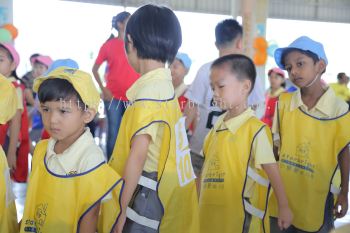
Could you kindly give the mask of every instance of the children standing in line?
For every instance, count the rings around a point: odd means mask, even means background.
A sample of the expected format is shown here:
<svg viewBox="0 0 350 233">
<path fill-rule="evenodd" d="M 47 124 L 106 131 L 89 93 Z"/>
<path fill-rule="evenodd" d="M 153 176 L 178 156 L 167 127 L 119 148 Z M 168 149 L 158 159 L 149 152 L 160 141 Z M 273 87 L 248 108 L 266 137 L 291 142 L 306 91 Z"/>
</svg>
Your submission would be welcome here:
<svg viewBox="0 0 350 233">
<path fill-rule="evenodd" d="M 281 93 L 285 91 L 284 86 L 285 88 L 284 71 L 280 69 L 276 67 L 277 68 L 273 68 L 268 71 L 268 75 L 270 84 L 270 88 L 268 90 L 266 94 L 266 99 L 265 104 L 266 106 L 264 115 L 261 120 L 265 123 L 271 128 L 272 126 L 274 113 L 275 111 L 275 106 L 278 99 L 278 97 Z"/>
<path fill-rule="evenodd" d="M 5 154 L 0 144 L 0 210 L 0 232 L 9 233 L 14 232 L 18 232 L 17 213 L 16 214 L 15 198 L 12 189 L 9 169 Z M 5 124 L 14 116 L 17 110 L 17 97 L 16 91 L 14 87 L 10 81 L 4 76 L 0 75 L 0 125 Z"/>
<path fill-rule="evenodd" d="M 278 67 L 287 70 L 290 80 L 300 88 L 292 93 L 284 93 L 280 95 L 276 110 L 273 127 L 274 143 L 278 148 L 279 165 L 283 182 L 285 186 L 289 204 L 295 217 L 290 228 L 282 232 L 309 232 L 328 233 L 334 226 L 334 217 L 341 218 L 346 214 L 348 207 L 349 161 L 350 123 L 350 117 L 347 104 L 342 100 L 336 97 L 332 89 L 322 84 L 321 77 L 325 71 L 328 61 L 322 44 L 303 35 L 294 41 L 288 47 L 277 49 L 274 56 Z M 339 166 L 341 177 L 340 190 L 336 188 L 332 182 L 336 177 L 336 171 Z M 271 232 L 281 232 L 275 226 L 275 219 L 271 218 Z M 271 206 L 272 210 L 272 216 L 276 217 L 275 206 L 272 198 Z M 334 206 L 334 194 L 337 194 L 336 202 Z"/>
<path fill-rule="evenodd" d="M 20 81 L 15 72 L 20 60 L 19 55 L 12 44 L 6 43 L 0 43 L 0 73 L 9 79 L 16 88 L 18 100 L 18 107 L 15 115 L 10 122 L 4 125 L 0 126 L 0 143 L 3 147 L 6 153 L 8 161 L 8 164 L 11 170 L 11 176 L 14 181 L 23 183 L 27 181 L 28 169 L 29 139 L 29 131 L 27 111 L 23 93 L 24 89 L 24 85 Z"/>
<path fill-rule="evenodd" d="M 189 56 L 185 53 L 177 53 L 177 54 L 174 60 L 170 66 L 171 73 L 172 77 L 172 80 L 175 91 L 175 95 L 178 99 L 181 111 L 183 112 L 185 106 L 188 100 L 184 95 L 188 87 L 184 82 L 184 78 L 188 73 L 191 66 L 192 62 Z"/>
<path fill-rule="evenodd" d="M 173 61 L 182 42 L 181 29 L 178 19 L 169 8 L 152 5 L 146 5 L 139 8 L 130 18 L 125 29 L 125 46 L 128 59 L 133 68 L 142 75 L 127 91 L 127 97 L 132 104 L 127 108 L 121 124 L 115 148 L 109 163 L 125 180 L 124 192 L 121 199 L 122 213 L 116 226 L 115 232 L 124 232 L 198 233 L 198 206 L 194 172 L 192 168 L 183 118 L 174 92 L 170 70 L 165 68 L 165 64 Z"/>
<path fill-rule="evenodd" d="M 114 203 L 109 192 L 115 197 L 119 197 L 123 182 L 117 174 L 107 165 L 102 151 L 96 144 L 86 124 L 94 118 L 100 101 L 99 94 L 90 75 L 82 71 L 68 67 L 59 67 L 45 76 L 40 77 L 35 80 L 33 89 L 38 95 L 44 126 L 51 136 L 50 140 L 43 140 L 38 143 L 34 152 L 30 177 L 21 228 L 21 232 L 65 232 L 96 233 L 98 221 L 103 221 L 106 227 L 98 231 L 110 233 L 119 215 L 119 209 L 118 202 Z M 104 216 L 104 218 L 99 218 L 100 207 L 112 201 L 116 208 L 115 215 Z"/>
<path fill-rule="evenodd" d="M 253 233 L 264 232 L 269 233 L 269 219 L 266 211 L 270 188 L 270 181 L 278 200 L 278 221 L 280 229 L 285 229 L 291 224 L 292 216 L 272 149 L 272 136 L 269 128 L 254 116 L 254 111 L 248 107 L 247 99 L 254 86 L 256 75 L 255 67 L 251 59 L 243 55 L 226 55 L 214 61 L 211 67 L 210 82 L 213 92 L 214 102 L 222 109 L 227 111 L 219 117 L 213 128 L 206 137 L 203 149 L 205 159 L 201 176 L 201 188 L 199 201 L 200 215 L 200 233 L 207 233 L 219 232 L 224 233 Z"/>
</svg>

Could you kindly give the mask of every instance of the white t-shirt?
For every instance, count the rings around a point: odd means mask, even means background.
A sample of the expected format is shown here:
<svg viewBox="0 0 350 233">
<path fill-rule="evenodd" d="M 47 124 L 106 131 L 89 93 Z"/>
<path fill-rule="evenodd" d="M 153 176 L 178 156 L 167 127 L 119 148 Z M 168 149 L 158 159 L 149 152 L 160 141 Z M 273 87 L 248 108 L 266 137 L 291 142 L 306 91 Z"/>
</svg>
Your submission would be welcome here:
<svg viewBox="0 0 350 233">
<path fill-rule="evenodd" d="M 205 137 L 208 133 L 215 123 L 217 119 L 223 112 L 221 109 L 213 104 L 213 94 L 212 90 L 210 86 L 210 68 L 213 62 L 209 62 L 201 66 L 197 73 L 195 78 L 191 85 L 185 94 L 185 97 L 199 106 L 199 118 L 194 131 L 190 139 L 190 147 L 191 151 L 197 154 L 201 154 L 202 149 Z M 265 100 L 263 82 L 257 77 L 252 93 L 248 96 L 248 105 L 255 105 L 259 104 L 264 103 Z"/>
</svg>

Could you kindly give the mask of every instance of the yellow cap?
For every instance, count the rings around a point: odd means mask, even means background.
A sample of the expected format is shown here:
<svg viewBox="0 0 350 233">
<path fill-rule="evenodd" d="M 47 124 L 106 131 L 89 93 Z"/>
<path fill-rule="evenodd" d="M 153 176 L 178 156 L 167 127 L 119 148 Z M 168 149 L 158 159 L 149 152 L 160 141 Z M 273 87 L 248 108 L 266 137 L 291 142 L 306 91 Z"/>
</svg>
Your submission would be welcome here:
<svg viewBox="0 0 350 233">
<path fill-rule="evenodd" d="M 0 124 L 4 124 L 7 122 L 15 115 L 17 108 L 18 102 L 17 104 L 18 99 L 15 87 L 14 86 L 9 80 L 2 75 L 0 73 Z"/>
<path fill-rule="evenodd" d="M 59 79 L 63 79 L 69 81 L 73 85 L 74 89 L 78 92 L 80 96 L 83 101 L 88 107 L 97 111 L 100 101 L 100 96 L 90 74 L 80 70 L 67 67 L 60 67 L 43 76 L 41 76 L 35 79 L 33 87 L 34 92 L 38 92 L 40 86 L 45 80 L 50 79 L 58 78 Z"/>
</svg>

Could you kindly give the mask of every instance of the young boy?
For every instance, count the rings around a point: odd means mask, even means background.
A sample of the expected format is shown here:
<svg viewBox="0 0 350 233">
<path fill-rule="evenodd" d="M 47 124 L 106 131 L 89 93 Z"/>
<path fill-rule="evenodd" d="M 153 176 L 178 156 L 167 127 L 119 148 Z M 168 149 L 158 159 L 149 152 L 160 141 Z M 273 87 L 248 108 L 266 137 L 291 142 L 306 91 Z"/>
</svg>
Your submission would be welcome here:
<svg viewBox="0 0 350 233">
<path fill-rule="evenodd" d="M 270 182 L 278 198 L 279 209 L 279 228 L 284 229 L 290 225 L 292 217 L 272 149 L 272 138 L 269 128 L 254 116 L 254 112 L 247 104 L 247 99 L 254 85 L 256 77 L 256 71 L 252 60 L 243 55 L 228 55 L 215 60 L 211 67 L 210 84 L 212 88 L 214 101 L 220 108 L 226 111 L 218 120 L 206 138 L 203 149 L 205 159 L 201 176 L 201 189 L 199 201 L 200 215 L 200 233 L 207 233 L 217 232 L 224 233 L 248 233 L 269 232 L 269 220 L 266 213 L 270 187 Z"/>
<path fill-rule="evenodd" d="M 284 93 L 280 95 L 275 114 L 273 129 L 275 145 L 278 146 L 279 151 L 278 155 L 281 174 L 286 190 L 289 203 L 295 217 L 290 228 L 285 232 L 314 232 L 325 233 L 330 231 L 334 226 L 334 217 L 339 218 L 346 214 L 348 207 L 348 202 L 347 198 L 349 177 L 349 151 L 348 144 L 350 140 L 350 116 L 347 103 L 336 97 L 332 89 L 322 84 L 321 77 L 325 71 L 328 61 L 322 44 L 307 37 L 303 36 L 298 38 L 287 47 L 277 49 L 274 56 L 278 66 L 287 71 L 290 79 L 299 89 L 293 93 Z M 341 180 L 340 191 L 333 186 L 332 181 L 339 166 L 341 174 Z M 272 218 L 271 232 L 281 232 L 273 228 L 276 219 Z M 276 216 L 274 202 L 271 202 L 272 216 Z M 337 202 L 333 203 L 334 193 L 338 193 Z"/>
<path fill-rule="evenodd" d="M 170 66 L 172 81 L 175 91 L 175 95 L 178 99 L 181 111 L 183 112 L 185 106 L 187 102 L 187 98 L 184 95 L 187 89 L 187 85 L 185 85 L 184 80 L 184 78 L 188 73 L 191 66 L 192 62 L 189 56 L 185 53 L 177 53 L 177 54 L 174 60 Z"/>
<path fill-rule="evenodd" d="M 40 77 L 35 80 L 33 89 L 38 95 L 44 126 L 51 136 L 49 140 L 40 141 L 35 148 L 32 164 L 32 171 L 30 177 L 21 228 L 21 232 L 87 232 L 96 233 L 100 205 L 113 201 L 107 195 L 112 191 L 112 195 L 119 196 L 122 183 L 120 177 L 105 162 L 103 152 L 94 142 L 93 138 L 86 124 L 92 120 L 96 113 L 100 99 L 99 94 L 90 75 L 80 70 L 67 67 L 59 67 L 45 76 Z M 103 219 L 105 226 L 109 226 L 98 232 L 110 232 L 118 217 L 119 211 L 115 214 Z"/>
<path fill-rule="evenodd" d="M 12 191 L 9 169 L 5 153 L 0 144 L 0 210 L 0 232 L 8 233 L 13 232 L 18 232 L 18 228 L 16 208 L 15 203 L 15 197 Z M 8 79 L 1 75 L 0 76 L 0 125 L 8 122 L 15 114 L 17 110 L 17 96 L 16 89 Z"/>
<path fill-rule="evenodd" d="M 198 204 L 195 183 L 195 178 L 191 163 L 184 123 L 177 100 L 174 96 L 174 90 L 170 70 L 165 68 L 165 64 L 172 62 L 182 42 L 180 23 L 174 13 L 169 8 L 152 5 L 146 5 L 139 8 L 130 18 L 125 29 L 125 46 L 129 62 L 132 66 L 142 76 L 127 90 L 127 97 L 132 104 L 126 110 L 117 139 L 116 146 L 109 163 L 125 180 L 124 192 L 121 199 L 122 213 L 116 225 L 116 232 L 123 232 L 198 233 Z"/>
</svg>

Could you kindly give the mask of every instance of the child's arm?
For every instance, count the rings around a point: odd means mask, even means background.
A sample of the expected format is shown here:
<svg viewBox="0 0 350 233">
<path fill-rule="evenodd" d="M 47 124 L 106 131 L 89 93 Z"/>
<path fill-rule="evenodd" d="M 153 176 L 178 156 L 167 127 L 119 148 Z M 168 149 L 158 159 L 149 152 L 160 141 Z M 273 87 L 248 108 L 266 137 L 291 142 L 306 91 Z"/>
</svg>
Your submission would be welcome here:
<svg viewBox="0 0 350 233">
<path fill-rule="evenodd" d="M 344 217 L 347 212 L 348 208 L 348 195 L 349 175 L 349 167 L 350 163 L 349 152 L 349 147 L 347 146 L 340 154 L 338 158 L 341 175 L 341 190 L 339 195 L 338 196 L 334 209 L 335 217 L 340 218 Z M 338 210 L 339 207 L 341 207 L 341 210 Z"/>
<path fill-rule="evenodd" d="M 16 153 L 18 140 L 21 124 L 21 110 L 18 109 L 16 112 L 15 116 L 13 117 L 9 123 L 9 133 L 10 131 L 9 138 L 9 144 L 7 152 L 8 165 L 12 172 L 13 172 L 14 169 L 16 169 L 16 158 L 17 160 Z"/>
<path fill-rule="evenodd" d="M 100 204 L 98 203 L 91 209 L 89 211 L 82 219 L 80 224 L 79 233 L 96 233 L 97 231 L 97 226 L 98 218 L 99 214 Z"/>
<path fill-rule="evenodd" d="M 278 205 L 278 225 L 281 230 L 286 229 L 291 225 L 293 217 L 293 215 L 289 207 L 287 198 L 279 171 L 277 164 L 278 163 L 272 163 L 268 164 L 263 164 L 261 165 L 264 170 L 266 173 L 271 183 L 272 187 L 277 199 Z"/>
<path fill-rule="evenodd" d="M 184 111 L 183 113 L 186 118 L 185 124 L 186 130 L 192 125 L 195 127 L 198 114 L 198 105 L 190 100 L 188 100 L 185 106 Z"/>
<path fill-rule="evenodd" d="M 132 141 L 131 147 L 128 159 L 125 166 L 124 171 L 123 177 L 125 181 L 125 184 L 121 198 L 121 202 L 122 212 L 120 216 L 116 226 L 114 230 L 115 233 L 121 233 L 123 229 L 126 219 L 126 210 L 136 188 L 146 161 L 148 149 L 151 139 L 151 137 L 147 134 L 143 134 L 141 135 L 136 135 Z"/>
</svg>

